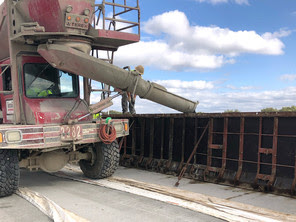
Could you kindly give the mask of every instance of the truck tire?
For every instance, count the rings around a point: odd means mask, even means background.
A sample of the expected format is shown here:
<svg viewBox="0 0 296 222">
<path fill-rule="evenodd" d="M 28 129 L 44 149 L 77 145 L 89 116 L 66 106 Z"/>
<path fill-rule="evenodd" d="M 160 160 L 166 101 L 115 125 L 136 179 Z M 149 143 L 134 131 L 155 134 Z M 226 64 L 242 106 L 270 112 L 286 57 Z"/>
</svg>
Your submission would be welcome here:
<svg viewBox="0 0 296 222">
<path fill-rule="evenodd" d="M 0 197 L 3 197 L 8 196 L 12 194 L 18 189 L 19 179 L 19 166 L 18 159 L 17 150 L 14 150 L 0 149 Z"/>
<path fill-rule="evenodd" d="M 94 179 L 100 179 L 108 177 L 112 175 L 115 171 L 118 168 L 120 155 L 119 154 L 119 146 L 116 140 L 110 144 L 98 143 L 97 143 L 92 147 L 93 151 L 94 159 L 93 161 L 81 160 L 80 159 L 79 165 L 85 176 Z"/>
</svg>

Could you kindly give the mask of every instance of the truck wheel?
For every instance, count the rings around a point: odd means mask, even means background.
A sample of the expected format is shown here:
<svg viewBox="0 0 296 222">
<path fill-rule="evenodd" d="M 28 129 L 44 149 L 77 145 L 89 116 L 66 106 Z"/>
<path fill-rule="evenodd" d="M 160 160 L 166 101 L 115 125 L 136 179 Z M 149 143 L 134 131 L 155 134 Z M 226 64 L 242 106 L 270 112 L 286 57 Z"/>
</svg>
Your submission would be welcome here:
<svg viewBox="0 0 296 222">
<path fill-rule="evenodd" d="M 0 197 L 8 196 L 12 194 L 18 189 L 19 179 L 19 166 L 18 159 L 17 150 L 12 150 L 0 149 Z"/>
<path fill-rule="evenodd" d="M 93 148 L 93 153 L 94 157 L 92 161 L 82 160 L 80 160 L 79 165 L 85 176 L 94 179 L 100 179 L 108 177 L 112 175 L 118 167 L 119 163 L 119 146 L 116 140 L 110 144 L 98 143 L 94 144 Z"/>
</svg>

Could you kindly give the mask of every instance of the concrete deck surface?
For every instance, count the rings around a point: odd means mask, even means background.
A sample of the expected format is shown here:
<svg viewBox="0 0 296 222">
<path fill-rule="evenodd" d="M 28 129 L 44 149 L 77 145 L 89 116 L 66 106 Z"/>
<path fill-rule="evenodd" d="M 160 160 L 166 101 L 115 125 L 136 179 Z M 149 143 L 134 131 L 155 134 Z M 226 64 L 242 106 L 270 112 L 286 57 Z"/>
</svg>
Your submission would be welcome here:
<svg viewBox="0 0 296 222">
<path fill-rule="evenodd" d="M 222 221 L 216 218 L 179 207 L 171 205 L 147 198 L 142 197 L 119 191 L 56 177 L 43 172 L 30 172 L 26 170 L 21 170 L 21 175 L 20 186 L 28 188 L 44 195 L 64 208 L 82 217 L 91 221 L 171 221 Z M 270 194 L 256 192 L 248 190 L 215 184 L 194 182 L 188 179 L 182 179 L 178 188 L 190 191 L 217 197 L 283 212 L 292 214 L 296 214 L 296 199 Z M 51 221 L 48 217 L 28 202 L 17 195 L 12 196 L 0 199 L 0 221 L 11 222 Z M 118 177 L 132 179 L 144 182 L 173 187 L 177 179 L 176 177 L 136 169 L 120 167 L 114 175 Z"/>
</svg>

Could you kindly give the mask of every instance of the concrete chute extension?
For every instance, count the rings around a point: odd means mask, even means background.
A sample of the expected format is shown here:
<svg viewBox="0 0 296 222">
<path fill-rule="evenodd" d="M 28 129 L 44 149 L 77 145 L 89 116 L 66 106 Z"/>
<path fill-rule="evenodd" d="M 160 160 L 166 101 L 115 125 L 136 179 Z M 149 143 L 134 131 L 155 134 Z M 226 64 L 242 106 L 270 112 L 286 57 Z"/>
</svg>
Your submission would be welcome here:
<svg viewBox="0 0 296 222">
<path fill-rule="evenodd" d="M 127 71 L 98 59 L 91 56 L 83 52 L 66 45 L 60 44 L 43 44 L 38 46 L 38 53 L 50 63 L 54 67 L 70 72 L 101 82 L 103 82 L 114 87 L 131 92 L 135 91 L 135 93 L 141 97 L 185 113 L 191 113 L 195 111 L 198 102 L 194 102 L 169 92 L 162 86 L 142 79 L 136 71 Z M 137 85 L 135 89 L 135 84 L 137 81 L 139 77 Z"/>
</svg>

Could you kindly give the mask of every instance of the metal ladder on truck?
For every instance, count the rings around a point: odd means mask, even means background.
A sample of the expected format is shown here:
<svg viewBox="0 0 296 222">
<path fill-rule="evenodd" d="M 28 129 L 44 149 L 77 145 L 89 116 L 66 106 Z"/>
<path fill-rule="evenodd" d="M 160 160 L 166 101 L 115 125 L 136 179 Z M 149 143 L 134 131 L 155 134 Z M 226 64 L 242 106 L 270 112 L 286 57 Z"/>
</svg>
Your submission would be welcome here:
<svg viewBox="0 0 296 222">
<path fill-rule="evenodd" d="M 91 55 L 102 60 L 107 62 L 113 65 L 114 56 L 114 52 L 120 47 L 132 43 L 138 42 L 140 39 L 140 13 L 139 0 L 132 0 L 127 2 L 127 0 L 102 0 L 102 4 L 96 4 L 95 7 L 94 17 L 92 22 L 92 26 L 97 29 L 98 33 L 98 43 L 91 51 Z M 100 83 L 100 87 L 96 86 L 98 82 L 92 80 L 84 77 L 83 79 L 84 89 L 86 89 L 86 92 L 84 92 L 84 98 L 87 103 L 90 104 L 90 94 L 93 92 L 101 92 L 101 99 L 105 99 L 105 98 L 110 96 L 111 92 L 111 88 L 108 84 Z"/>
</svg>

